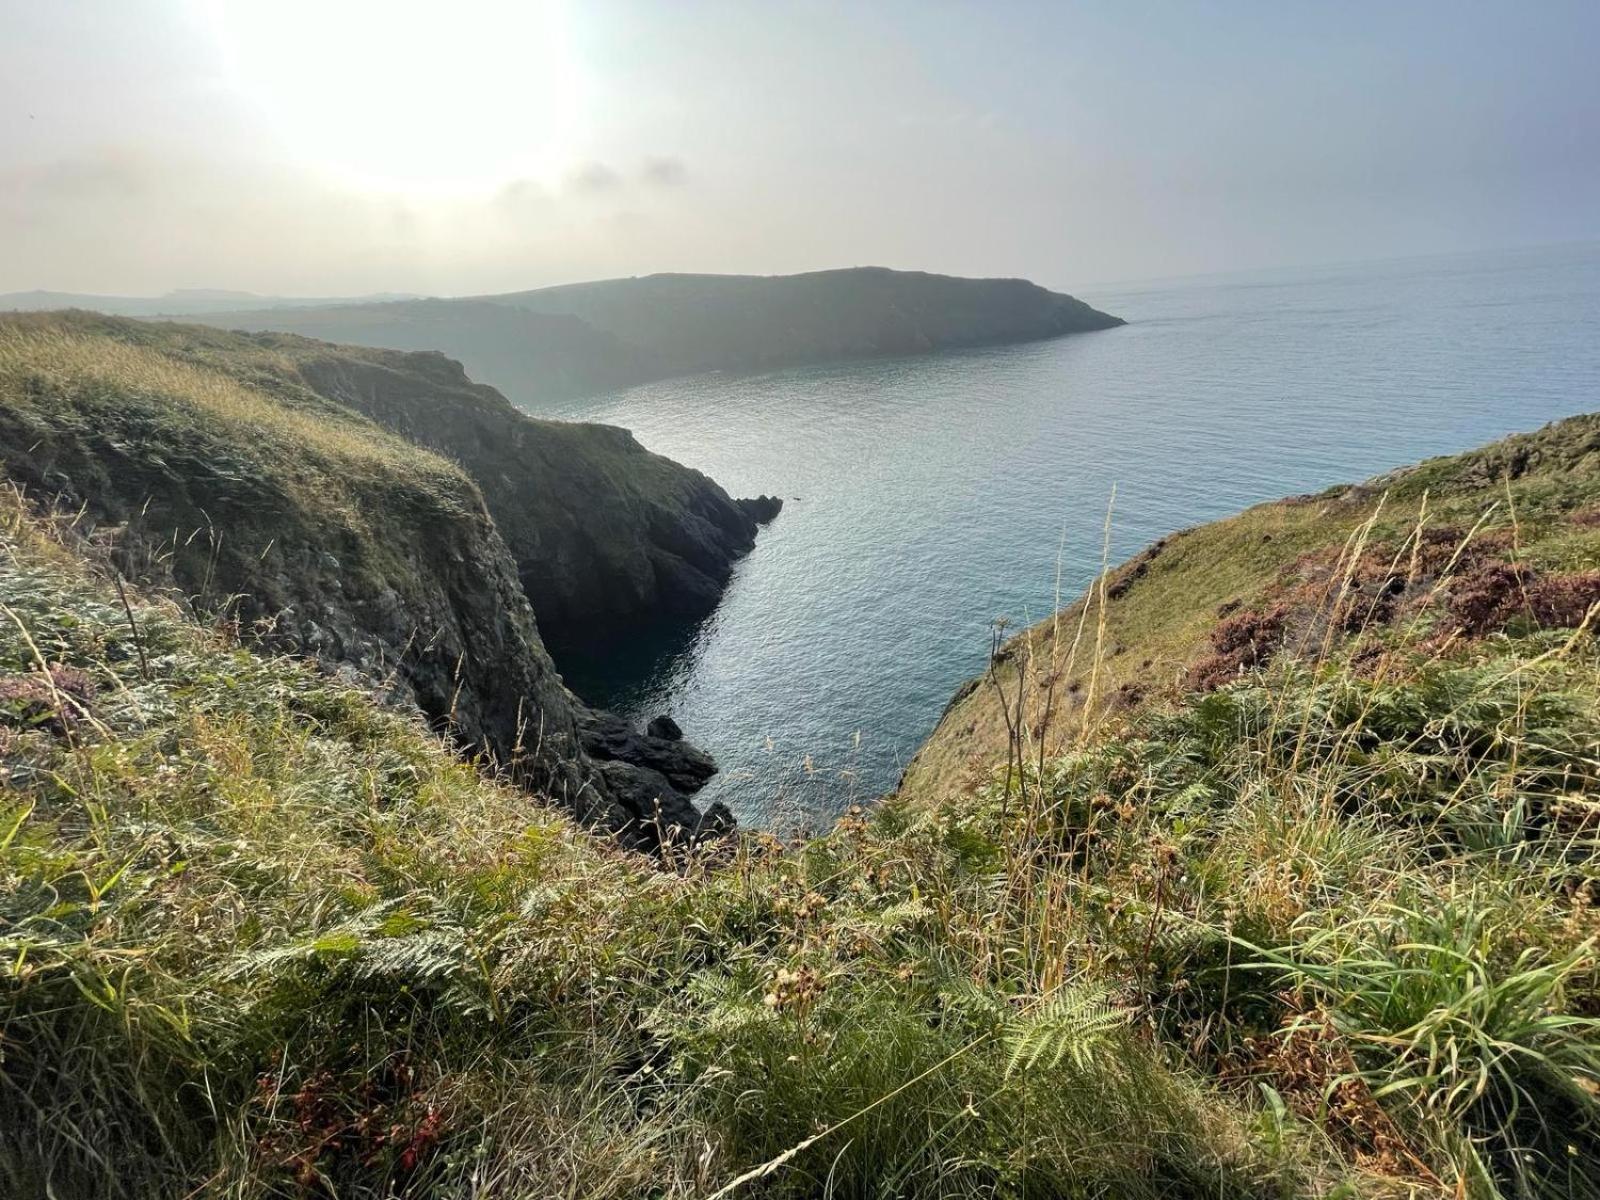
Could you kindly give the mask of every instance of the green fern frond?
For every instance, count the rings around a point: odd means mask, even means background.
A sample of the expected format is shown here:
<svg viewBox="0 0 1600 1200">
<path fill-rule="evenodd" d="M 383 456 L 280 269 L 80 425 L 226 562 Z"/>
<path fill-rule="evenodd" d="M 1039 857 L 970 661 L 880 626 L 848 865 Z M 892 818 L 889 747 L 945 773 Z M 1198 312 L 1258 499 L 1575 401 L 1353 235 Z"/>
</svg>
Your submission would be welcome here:
<svg viewBox="0 0 1600 1200">
<path fill-rule="evenodd" d="M 1011 1051 L 1006 1074 L 1041 1068 L 1052 1069 L 1069 1060 L 1080 1069 L 1087 1067 L 1094 1052 L 1105 1044 L 1113 1033 L 1127 1025 L 1131 1018 L 1131 1010 L 1115 1004 L 1107 991 L 1089 986 L 1071 985 L 1060 988 L 1043 1004 L 1009 1021 L 1004 1040 Z"/>
</svg>

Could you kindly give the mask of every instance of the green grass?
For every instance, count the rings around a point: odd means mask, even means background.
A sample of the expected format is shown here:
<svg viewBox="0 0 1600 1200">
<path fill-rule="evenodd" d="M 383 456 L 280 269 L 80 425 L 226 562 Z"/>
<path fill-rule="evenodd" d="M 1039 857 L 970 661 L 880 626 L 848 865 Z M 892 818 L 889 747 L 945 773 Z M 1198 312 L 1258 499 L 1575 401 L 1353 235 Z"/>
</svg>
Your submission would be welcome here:
<svg viewBox="0 0 1600 1200">
<path fill-rule="evenodd" d="M 6 679 L 41 679 L 41 659 L 61 677 L 59 698 L 8 709 L 0 831 L 2 1169 L 11 1192 L 77 1195 L 484 1194 L 701 1196 L 815 1138 L 744 1194 L 980 1194 L 1271 1195 L 1311 1166 L 1251 1144 L 1249 1114 L 1092 997 L 1077 1009 L 1007 968 L 976 904 L 1004 906 L 989 865 L 948 846 L 944 825 L 893 810 L 792 855 L 756 838 L 722 861 L 671 874 L 607 848 L 452 758 L 420 728 L 286 661 L 267 661 L 217 642 L 159 603 L 137 601 L 132 625 L 115 596 L 14 509 L 0 579 L 0 667 Z"/>
<path fill-rule="evenodd" d="M 0 454 L 10 474 L 42 494 L 58 491 L 64 477 L 93 511 L 109 503 L 185 535 L 214 518 L 242 548 L 233 583 L 240 592 L 259 592 L 246 560 L 263 553 L 286 522 L 290 532 L 337 517 L 345 530 L 316 529 L 310 538 L 344 562 L 341 537 L 390 558 L 363 571 L 378 589 L 401 586 L 416 570 L 397 561 L 414 535 L 389 536 L 394 519 L 428 502 L 463 514 L 486 505 L 545 629 L 592 637 L 596 629 L 652 616 L 702 616 L 720 592 L 730 562 L 749 549 L 754 527 L 719 487 L 700 473 L 643 449 L 624 429 L 528 417 L 442 355 L 329 344 L 287 334 L 226 332 L 205 327 L 67 312 L 0 315 Z M 236 512 L 216 512 L 239 492 L 238 480 L 250 481 L 257 493 Z M 274 506 L 280 510 L 263 522 L 248 516 Z M 222 466 L 220 484 L 211 483 L 209 464 Z"/>
<path fill-rule="evenodd" d="M 25 314 L 0 320 L 0 437 L 6 469 L 47 495 L 61 478 L 108 525 L 122 525 L 131 536 L 123 554 L 136 575 L 177 579 L 217 607 L 233 592 L 267 593 L 263 579 L 281 572 L 304 574 L 303 556 L 326 550 L 340 558 L 348 586 L 375 592 L 387 586 L 409 596 L 417 576 L 413 549 L 431 529 L 459 528 L 481 538 L 482 501 L 474 485 L 457 466 L 264 369 L 269 352 L 244 377 L 171 354 L 163 328 L 118 321 L 116 329 L 145 336 L 148 344 L 105 335 L 91 315 Z"/>
<path fill-rule="evenodd" d="M 975 784 L 900 795 L 794 847 L 753 834 L 668 872 L 576 831 L 566 819 L 456 760 L 419 725 L 290 662 L 245 653 L 156 596 L 131 595 L 131 615 L 72 533 L 7 498 L 0 515 L 0 1192 L 25 1196 L 1118 1197 L 1576 1197 L 1600 1195 L 1600 913 L 1592 904 L 1600 834 L 1600 665 L 1592 614 L 1551 629 L 1519 616 L 1474 637 L 1452 635 L 1449 582 L 1408 589 L 1397 611 L 1200 693 L 1181 689 L 1104 709 L 1042 755 L 996 752 Z M 1548 562 L 1583 567 L 1589 481 L 1527 476 L 1517 528 Z M 1415 515 L 1355 535 L 1325 578 L 1333 617 L 1372 554 L 1404 556 Z M 1102 644 L 1102 683 L 1118 671 L 1094 609 L 1085 621 L 1083 670 Z M 1289 587 L 1264 561 L 1238 576 Z M 1339 521 L 1311 506 L 1272 521 Z M 1347 628 L 1324 612 L 1305 629 Z"/>
</svg>

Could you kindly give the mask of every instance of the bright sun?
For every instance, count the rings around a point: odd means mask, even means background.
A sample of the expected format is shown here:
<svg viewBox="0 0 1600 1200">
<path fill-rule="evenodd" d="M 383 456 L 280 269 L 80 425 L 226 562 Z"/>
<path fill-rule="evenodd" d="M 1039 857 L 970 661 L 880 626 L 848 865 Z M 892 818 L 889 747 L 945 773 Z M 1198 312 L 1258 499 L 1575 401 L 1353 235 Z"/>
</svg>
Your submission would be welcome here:
<svg viewBox="0 0 1600 1200">
<path fill-rule="evenodd" d="M 449 194 L 482 191 L 519 179 L 553 180 L 574 163 L 582 111 L 582 81 L 571 43 L 566 7 L 562 0 L 204 0 L 235 85 L 255 105 L 295 158 L 365 188 L 411 193 Z"/>
</svg>

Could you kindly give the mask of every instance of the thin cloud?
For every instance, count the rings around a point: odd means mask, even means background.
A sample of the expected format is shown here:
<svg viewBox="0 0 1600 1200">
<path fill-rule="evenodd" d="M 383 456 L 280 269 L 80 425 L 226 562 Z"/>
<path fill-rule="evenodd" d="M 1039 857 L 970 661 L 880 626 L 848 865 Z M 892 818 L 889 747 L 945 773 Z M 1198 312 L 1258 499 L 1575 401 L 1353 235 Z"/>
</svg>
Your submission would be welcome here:
<svg viewBox="0 0 1600 1200">
<path fill-rule="evenodd" d="M 498 210 L 510 217 L 521 217 L 545 206 L 551 198 L 547 190 L 536 180 L 524 178 L 509 182 L 496 193 L 493 203 Z"/>
<path fill-rule="evenodd" d="M 576 192 L 592 194 L 604 193 L 614 191 L 622 185 L 623 179 L 615 170 L 603 163 L 596 161 L 591 161 L 576 168 L 568 177 L 568 186 Z"/>
<path fill-rule="evenodd" d="M 674 157 L 656 157 L 647 160 L 642 169 L 640 177 L 642 182 L 649 186 L 666 187 L 680 186 L 687 181 L 687 170 L 682 160 Z"/>
</svg>

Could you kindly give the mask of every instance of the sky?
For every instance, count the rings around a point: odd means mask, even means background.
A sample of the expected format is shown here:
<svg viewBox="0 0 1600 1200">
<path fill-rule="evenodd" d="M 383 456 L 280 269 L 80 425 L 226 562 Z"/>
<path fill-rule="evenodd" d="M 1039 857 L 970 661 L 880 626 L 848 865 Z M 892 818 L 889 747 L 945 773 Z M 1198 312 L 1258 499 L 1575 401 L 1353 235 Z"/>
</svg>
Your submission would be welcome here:
<svg viewBox="0 0 1600 1200">
<path fill-rule="evenodd" d="M 1146 0 L 787 2 L 774 0 L 0 0 L 0 287 L 150 295 L 176 288 L 228 288 L 283 295 L 475 294 L 666 270 L 777 273 L 864 264 L 1035 280 L 1050 287 L 1600 238 L 1600 2 Z"/>
</svg>

